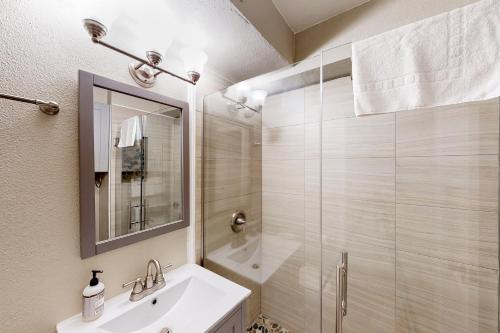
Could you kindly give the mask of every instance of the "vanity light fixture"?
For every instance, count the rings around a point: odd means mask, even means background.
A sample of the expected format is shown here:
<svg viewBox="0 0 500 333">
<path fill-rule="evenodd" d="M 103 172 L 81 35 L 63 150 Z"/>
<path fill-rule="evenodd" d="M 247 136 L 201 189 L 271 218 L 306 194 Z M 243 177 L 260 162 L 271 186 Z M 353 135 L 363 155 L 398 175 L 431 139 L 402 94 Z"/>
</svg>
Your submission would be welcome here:
<svg viewBox="0 0 500 333">
<path fill-rule="evenodd" d="M 163 73 L 170 75 L 193 85 L 196 85 L 200 77 L 201 69 L 206 62 L 206 56 L 203 52 L 196 54 L 186 54 L 191 58 L 185 59 L 188 79 L 159 67 L 162 60 L 162 55 L 157 51 L 151 50 L 146 52 L 146 59 L 141 58 L 101 40 L 107 35 L 107 27 L 102 23 L 94 19 L 83 19 L 84 26 L 91 38 L 92 42 L 103 46 L 138 61 L 129 65 L 129 72 L 134 80 L 140 85 L 147 88 L 151 87 L 155 84 L 157 76 Z"/>
</svg>

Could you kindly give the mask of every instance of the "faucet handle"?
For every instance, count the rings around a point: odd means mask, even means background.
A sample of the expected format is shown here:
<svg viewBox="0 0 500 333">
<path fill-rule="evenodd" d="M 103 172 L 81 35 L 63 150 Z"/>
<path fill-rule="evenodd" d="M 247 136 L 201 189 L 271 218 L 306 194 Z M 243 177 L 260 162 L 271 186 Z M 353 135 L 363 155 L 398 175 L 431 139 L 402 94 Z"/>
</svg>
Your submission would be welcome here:
<svg viewBox="0 0 500 333">
<path fill-rule="evenodd" d="M 159 268 L 161 269 L 157 272 L 156 271 L 155 281 L 158 289 L 159 289 L 165 286 L 166 284 L 165 280 L 163 276 L 163 270 L 166 270 L 172 267 L 173 265 L 171 264 L 169 264 L 167 265 Z"/>
<path fill-rule="evenodd" d="M 144 285 L 141 278 L 138 278 L 134 280 L 123 284 L 121 288 L 125 288 L 133 284 L 132 294 L 136 294 L 141 293 L 144 289 Z"/>
</svg>

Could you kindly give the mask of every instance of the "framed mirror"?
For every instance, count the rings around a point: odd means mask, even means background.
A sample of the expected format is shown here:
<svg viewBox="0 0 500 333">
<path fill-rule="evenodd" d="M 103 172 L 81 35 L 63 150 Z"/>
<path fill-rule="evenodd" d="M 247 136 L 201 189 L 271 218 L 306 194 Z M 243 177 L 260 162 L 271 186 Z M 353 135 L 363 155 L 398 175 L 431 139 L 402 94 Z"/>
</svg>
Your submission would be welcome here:
<svg viewBox="0 0 500 333">
<path fill-rule="evenodd" d="M 80 213 L 81 235 L 81 257 L 86 258 L 152 237 L 189 226 L 189 112 L 187 103 L 83 71 L 79 71 L 80 143 Z"/>
</svg>

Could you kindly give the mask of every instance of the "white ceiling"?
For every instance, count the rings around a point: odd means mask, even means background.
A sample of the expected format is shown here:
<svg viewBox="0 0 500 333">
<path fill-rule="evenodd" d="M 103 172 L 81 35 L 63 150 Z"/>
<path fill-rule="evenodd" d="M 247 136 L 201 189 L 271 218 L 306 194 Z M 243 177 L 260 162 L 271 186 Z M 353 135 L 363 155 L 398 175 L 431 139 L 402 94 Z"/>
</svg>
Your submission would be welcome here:
<svg viewBox="0 0 500 333">
<path fill-rule="evenodd" d="M 370 0 L 272 0 L 274 4 L 294 33 L 297 33 L 317 24 L 343 12 L 347 11 L 369 1 Z"/>
<path fill-rule="evenodd" d="M 94 13 L 100 14 L 96 18 L 103 20 L 107 17 L 112 23 L 107 40 L 128 51 L 142 56 L 147 49 L 156 49 L 166 55 L 167 60 L 164 66 L 168 69 L 168 58 L 173 57 L 179 58 L 178 50 L 185 46 L 193 45 L 202 49 L 208 54 L 208 60 L 207 67 L 232 82 L 238 82 L 276 69 L 289 64 L 269 43 L 258 31 L 255 27 L 244 18 L 229 0 L 148 0 L 148 6 L 144 6 L 142 0 L 71 0 L 81 6 L 82 14 L 88 12 L 88 17 L 94 17 Z"/>
</svg>

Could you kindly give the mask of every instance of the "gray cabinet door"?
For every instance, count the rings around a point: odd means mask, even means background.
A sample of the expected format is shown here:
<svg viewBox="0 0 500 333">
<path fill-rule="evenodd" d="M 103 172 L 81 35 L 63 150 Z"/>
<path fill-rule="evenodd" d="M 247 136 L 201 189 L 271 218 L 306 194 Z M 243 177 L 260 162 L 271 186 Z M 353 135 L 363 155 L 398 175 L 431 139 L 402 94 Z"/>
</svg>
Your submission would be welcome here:
<svg viewBox="0 0 500 333">
<path fill-rule="evenodd" d="M 240 308 L 235 312 L 230 316 L 230 317 L 226 319 L 224 323 L 213 331 L 213 333 L 243 333 L 243 326 L 242 321 L 243 321 L 241 308 Z"/>
</svg>

